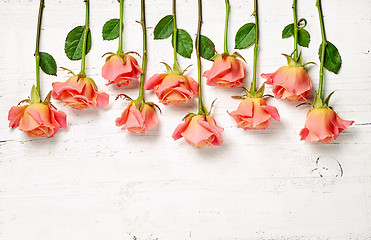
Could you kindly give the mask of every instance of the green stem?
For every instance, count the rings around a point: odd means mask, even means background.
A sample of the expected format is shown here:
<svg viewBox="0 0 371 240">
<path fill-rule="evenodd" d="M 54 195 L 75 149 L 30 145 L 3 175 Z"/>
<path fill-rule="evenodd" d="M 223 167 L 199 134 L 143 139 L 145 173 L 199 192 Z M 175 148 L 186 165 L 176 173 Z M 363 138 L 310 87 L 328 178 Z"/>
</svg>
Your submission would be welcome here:
<svg viewBox="0 0 371 240">
<path fill-rule="evenodd" d="M 173 36 L 174 36 L 173 40 L 174 54 L 174 61 L 173 70 L 177 72 L 179 71 L 180 73 L 180 68 L 177 59 L 177 39 L 178 37 L 177 32 L 178 32 L 176 20 L 176 0 L 173 0 L 172 13 L 174 25 Z"/>
<path fill-rule="evenodd" d="M 225 26 L 224 33 L 224 53 L 229 54 L 228 49 L 228 31 L 229 19 L 230 9 L 230 5 L 229 0 L 225 0 L 226 8 Z"/>
<path fill-rule="evenodd" d="M 34 55 L 36 60 L 36 88 L 38 92 L 40 97 L 41 97 L 40 82 L 40 56 L 39 47 L 40 43 L 41 27 L 43 11 L 44 7 L 45 7 L 44 0 L 40 0 L 39 12 L 38 17 L 37 31 L 36 42 L 36 47 Z"/>
<path fill-rule="evenodd" d="M 144 83 L 146 74 L 147 56 L 147 33 L 146 29 L 145 10 L 145 0 L 141 0 L 141 22 L 143 33 L 143 52 L 142 65 L 142 69 L 143 73 L 141 74 L 139 91 L 139 95 L 138 100 L 140 100 L 144 101 Z"/>
<path fill-rule="evenodd" d="M 297 13 L 296 7 L 297 3 L 297 0 L 293 0 L 292 9 L 293 9 L 294 31 L 294 49 L 295 49 L 294 53 L 294 57 L 295 61 L 296 61 L 299 55 L 298 50 L 298 30 Z"/>
<path fill-rule="evenodd" d="M 87 44 L 87 37 L 89 30 L 89 0 L 84 0 L 85 4 L 86 2 L 86 7 L 85 24 L 83 33 L 83 37 L 82 54 L 81 63 L 81 67 L 80 76 L 81 74 L 84 78 L 86 76 L 85 69 L 86 50 Z"/>
<path fill-rule="evenodd" d="M 254 0 L 254 12 L 253 14 L 255 18 L 256 34 L 254 49 L 254 53 L 253 70 L 253 78 L 250 91 L 252 95 L 255 95 L 256 91 L 257 67 L 257 58 L 259 46 L 258 45 L 259 35 L 259 31 L 258 12 L 258 1 L 256 0 Z"/>
<path fill-rule="evenodd" d="M 120 54 L 124 53 L 123 52 L 123 28 L 124 28 L 123 24 L 123 20 L 124 4 L 124 0 L 120 0 L 120 12 L 119 29 L 119 44 L 117 53 Z"/>
<path fill-rule="evenodd" d="M 316 5 L 318 9 L 318 12 L 320 21 L 322 40 L 322 44 L 320 64 L 319 84 L 319 87 L 318 92 L 319 96 L 323 101 L 323 76 L 324 64 L 325 52 L 327 43 L 324 26 L 323 17 L 321 6 L 321 1 L 319 0 L 317 0 Z"/>
<path fill-rule="evenodd" d="M 202 90 L 201 86 L 202 76 L 201 71 L 202 71 L 201 67 L 200 48 L 201 29 L 202 23 L 202 0 L 198 0 L 198 23 L 196 47 L 197 62 L 198 70 L 198 89 L 199 93 L 198 100 L 198 114 L 207 114 L 207 111 L 203 103 L 202 98 Z"/>
</svg>

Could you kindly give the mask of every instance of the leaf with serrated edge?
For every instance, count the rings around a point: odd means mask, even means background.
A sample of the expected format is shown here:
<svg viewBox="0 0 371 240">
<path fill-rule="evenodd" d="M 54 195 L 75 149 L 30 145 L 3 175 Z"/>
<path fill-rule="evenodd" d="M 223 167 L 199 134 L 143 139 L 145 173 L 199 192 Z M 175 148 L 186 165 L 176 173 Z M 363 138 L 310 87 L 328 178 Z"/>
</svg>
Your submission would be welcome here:
<svg viewBox="0 0 371 240">
<path fill-rule="evenodd" d="M 298 32 L 298 44 L 303 47 L 307 47 L 309 46 L 310 38 L 310 34 L 304 29 L 300 29 Z"/>
<path fill-rule="evenodd" d="M 193 51 L 193 42 L 191 37 L 186 31 L 182 29 L 178 29 L 177 46 L 177 52 L 182 56 L 188 58 L 190 58 Z M 173 37 L 174 39 L 174 34 L 172 37 L 172 46 L 174 42 Z"/>
<path fill-rule="evenodd" d="M 293 35 L 294 33 L 294 25 L 293 23 L 288 25 L 283 29 L 282 34 L 282 38 L 287 38 Z"/>
<path fill-rule="evenodd" d="M 244 49 L 252 45 L 256 38 L 256 27 L 254 23 L 248 23 L 244 25 L 238 30 L 238 31 L 235 37 L 235 49 Z"/>
<path fill-rule="evenodd" d="M 210 60 L 215 54 L 215 44 L 207 37 L 203 35 L 201 35 L 200 42 L 200 56 L 208 60 Z M 197 36 L 195 40 L 195 46 L 197 43 Z"/>
<path fill-rule="evenodd" d="M 154 39 L 163 39 L 167 38 L 172 34 L 173 34 L 174 29 L 174 25 L 173 16 L 171 15 L 167 15 L 159 21 L 154 30 Z"/>
<path fill-rule="evenodd" d="M 102 34 L 103 39 L 106 40 L 113 40 L 119 37 L 120 21 L 119 19 L 111 19 L 105 23 L 103 27 Z"/>
<path fill-rule="evenodd" d="M 40 66 L 43 71 L 47 74 L 56 76 L 57 74 L 57 65 L 55 59 L 49 54 L 44 52 L 40 52 Z"/>
<path fill-rule="evenodd" d="M 342 63 L 342 60 L 338 50 L 331 42 L 327 41 L 327 45 L 325 50 L 324 67 L 330 71 L 335 73 L 336 74 L 338 73 Z M 321 60 L 322 45 L 321 43 L 319 50 L 318 55 L 319 53 L 319 57 Z"/>
<path fill-rule="evenodd" d="M 65 52 L 68 58 L 72 60 L 79 60 L 82 58 L 82 54 L 83 36 L 84 26 L 80 26 L 76 27 L 68 33 L 65 43 Z M 91 45 L 91 34 L 89 29 L 87 37 L 86 54 L 90 51 Z"/>
</svg>

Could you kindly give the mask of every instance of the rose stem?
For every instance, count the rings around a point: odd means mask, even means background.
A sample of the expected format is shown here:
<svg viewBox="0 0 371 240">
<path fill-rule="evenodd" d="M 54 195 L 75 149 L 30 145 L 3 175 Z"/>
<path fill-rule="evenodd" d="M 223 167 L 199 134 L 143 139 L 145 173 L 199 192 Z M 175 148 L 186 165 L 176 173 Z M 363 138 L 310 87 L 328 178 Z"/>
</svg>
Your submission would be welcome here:
<svg viewBox="0 0 371 240">
<path fill-rule="evenodd" d="M 177 37 L 178 39 L 177 32 L 178 32 L 176 20 L 176 0 L 173 0 L 172 7 L 172 13 L 174 25 L 173 35 L 173 39 L 174 55 L 174 61 L 173 70 L 176 72 L 180 72 L 180 68 L 177 59 Z"/>
<path fill-rule="evenodd" d="M 225 0 L 226 8 L 225 26 L 224 35 L 224 53 L 229 54 L 228 49 L 228 31 L 229 19 L 230 9 L 230 5 L 229 0 Z"/>
<path fill-rule="evenodd" d="M 253 14 L 255 18 L 256 36 L 255 40 L 254 51 L 253 71 L 253 78 L 250 91 L 252 95 L 255 95 L 256 91 L 256 81 L 257 63 L 257 55 L 259 47 L 258 45 L 259 33 L 258 13 L 258 1 L 256 0 L 254 0 L 254 12 Z"/>
<path fill-rule="evenodd" d="M 299 55 L 298 50 L 298 31 L 297 14 L 296 6 L 297 4 L 297 0 L 293 0 L 292 9 L 293 9 L 294 31 L 294 46 L 295 50 L 294 53 L 294 60 L 296 61 Z"/>
<path fill-rule="evenodd" d="M 45 7 L 44 0 L 40 0 L 39 12 L 38 17 L 37 31 L 36 42 L 36 47 L 34 55 L 36 60 L 36 88 L 39 94 L 39 96 L 41 96 L 40 85 L 40 54 L 39 49 L 40 41 L 41 27 L 43 11 L 44 7 Z"/>
<path fill-rule="evenodd" d="M 207 111 L 204 105 L 203 106 L 202 96 L 201 79 L 202 81 L 201 68 L 200 48 L 201 29 L 202 21 L 202 0 L 198 0 L 198 23 L 196 47 L 197 62 L 198 70 L 198 89 L 199 93 L 198 100 L 198 114 L 207 114 Z"/>
<path fill-rule="evenodd" d="M 139 95 L 138 100 L 140 100 L 144 101 L 144 83 L 146 74 L 147 56 L 147 33 L 146 29 L 145 10 L 145 0 L 141 0 L 141 20 L 140 24 L 142 25 L 143 35 L 143 52 L 142 65 L 142 69 L 143 73 L 141 75 L 140 82 Z"/>
<path fill-rule="evenodd" d="M 120 2 L 120 11 L 119 28 L 119 44 L 117 53 L 120 54 L 124 53 L 123 52 L 123 28 L 124 28 L 123 24 L 123 20 L 124 4 L 124 0 L 119 0 Z"/>
<path fill-rule="evenodd" d="M 83 34 L 83 40 L 82 51 L 81 66 L 81 70 L 79 74 L 83 77 L 86 77 L 85 68 L 86 49 L 87 45 L 87 37 L 89 30 L 89 0 L 84 0 L 85 4 L 86 2 L 86 7 L 85 24 Z"/>
<path fill-rule="evenodd" d="M 320 98 L 322 99 L 323 95 L 323 75 L 324 63 L 325 53 L 327 42 L 326 38 L 325 33 L 323 18 L 321 6 L 321 1 L 319 0 L 317 0 L 316 5 L 318 9 L 319 16 L 321 29 L 322 41 L 321 57 L 320 62 L 319 84 L 319 86 L 318 93 Z"/>
</svg>

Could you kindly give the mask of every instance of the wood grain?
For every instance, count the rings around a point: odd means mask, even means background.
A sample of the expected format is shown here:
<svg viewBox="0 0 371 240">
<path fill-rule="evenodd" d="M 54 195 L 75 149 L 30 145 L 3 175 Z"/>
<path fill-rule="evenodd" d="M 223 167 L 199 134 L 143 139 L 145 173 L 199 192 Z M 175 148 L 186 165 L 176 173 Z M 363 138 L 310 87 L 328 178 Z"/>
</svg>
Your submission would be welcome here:
<svg viewBox="0 0 371 240">
<path fill-rule="evenodd" d="M 181 107 L 161 106 L 160 124 L 146 136 L 134 136 L 119 129 L 114 123 L 127 103 L 121 100 L 114 101 L 116 94 L 125 93 L 135 98 L 137 94 L 136 86 L 129 88 L 116 88 L 108 86 L 100 74 L 104 59 L 100 57 L 106 52 L 117 50 L 117 41 L 103 41 L 101 35 L 102 26 L 107 20 L 118 16 L 118 5 L 115 0 L 91 2 L 92 49 L 87 58 L 87 72 L 96 82 L 100 88 L 111 95 L 111 103 L 107 109 L 80 112 L 64 107 L 62 103 L 54 102 L 57 107 L 68 114 L 68 129 L 60 132 L 51 139 L 30 139 L 22 132 L 8 128 L 7 114 L 10 107 L 27 97 L 34 80 L 34 49 L 38 4 L 36 0 L 2 0 L 0 4 L 0 117 L 0 240 L 86 240 L 129 240 L 135 237 L 139 240 L 210 239 L 246 240 L 251 239 L 354 239 L 371 240 L 371 100 L 369 96 L 371 75 L 371 4 L 369 0 L 347 1 L 323 0 L 324 16 L 328 40 L 337 46 L 342 56 L 343 65 L 338 75 L 326 72 L 326 93 L 337 90 L 330 103 L 342 118 L 355 121 L 354 125 L 344 131 L 334 143 L 323 145 L 300 142 L 298 134 L 303 125 L 308 108 L 274 99 L 268 102 L 277 107 L 281 115 L 281 122 L 273 122 L 269 130 L 248 132 L 236 128 L 235 122 L 225 113 L 239 104 L 229 96 L 240 94 L 240 89 L 220 89 L 204 86 L 206 106 L 217 98 L 213 114 L 220 126 L 224 127 L 223 145 L 217 148 L 196 150 L 181 140 L 174 142 L 170 135 L 186 113 L 196 110 L 196 101 Z M 281 40 L 281 30 L 292 21 L 291 1 L 271 1 L 260 1 L 261 34 L 258 73 L 272 72 L 286 63 L 281 53 L 290 53 L 294 47 L 292 39 Z M 65 37 L 70 29 L 84 23 L 82 0 L 47 1 L 44 13 L 41 49 L 53 55 L 58 65 L 78 71 L 80 62 L 70 62 L 63 51 Z M 172 63 L 171 40 L 153 41 L 153 27 L 163 16 L 171 13 L 170 1 L 147 0 L 147 23 L 149 35 L 148 76 L 164 71 L 161 61 Z M 202 32 L 214 41 L 219 52 L 223 51 L 224 1 L 204 0 L 204 23 Z M 307 29 L 311 35 L 310 47 L 303 49 L 304 61 L 318 61 L 317 49 L 321 41 L 319 23 L 314 1 L 299 1 L 298 16 L 308 19 Z M 134 22 L 140 19 L 140 1 L 126 0 L 124 50 L 141 52 L 141 26 Z M 231 0 L 232 12 L 230 20 L 230 51 L 233 47 L 234 36 L 240 26 L 252 21 L 253 1 Z M 197 1 L 178 1 L 178 25 L 189 32 L 194 39 L 197 26 Z M 42 76 L 42 90 L 44 97 L 50 89 L 52 81 L 64 81 L 69 74 L 58 69 L 58 77 Z M 240 51 L 247 61 L 246 87 L 251 79 L 252 67 L 252 48 Z M 194 54 L 191 59 L 179 59 L 183 68 L 193 63 L 188 73 L 196 79 L 196 62 Z M 317 90 L 318 64 L 309 68 L 309 73 Z M 158 102 L 154 94 L 146 92 L 147 99 Z M 211 66 L 211 62 L 203 61 L 204 71 Z"/>
</svg>

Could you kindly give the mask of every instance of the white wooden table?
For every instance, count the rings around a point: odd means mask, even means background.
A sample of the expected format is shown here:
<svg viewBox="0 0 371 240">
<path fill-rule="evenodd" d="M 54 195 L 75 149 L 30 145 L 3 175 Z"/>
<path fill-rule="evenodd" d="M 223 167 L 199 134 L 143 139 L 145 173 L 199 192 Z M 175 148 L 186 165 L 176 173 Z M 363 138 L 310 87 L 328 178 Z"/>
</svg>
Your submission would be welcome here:
<svg viewBox="0 0 371 240">
<path fill-rule="evenodd" d="M 100 74 L 104 59 L 100 57 L 107 51 L 117 51 L 117 41 L 103 41 L 101 35 L 102 25 L 110 18 L 119 17 L 117 0 L 95 0 L 91 2 L 91 23 L 93 47 L 87 58 L 87 74 L 94 78 L 100 88 L 111 95 L 111 103 L 107 109 L 81 112 L 67 108 L 54 100 L 56 106 L 68 114 L 68 130 L 62 130 L 51 139 L 30 139 L 22 132 L 8 128 L 7 114 L 10 107 L 28 96 L 34 81 L 34 47 L 38 6 L 38 0 L 1 0 L 0 5 L 0 131 L 0 240 L 129 240 L 135 237 L 139 240 L 212 239 L 356 239 L 371 240 L 371 83 L 371 13 L 371 0 L 347 1 L 323 0 L 325 25 L 328 39 L 338 47 L 344 63 L 338 75 L 326 72 L 326 94 L 336 89 L 331 104 L 342 119 L 355 120 L 355 125 L 344 131 L 334 143 L 325 145 L 300 142 L 298 133 L 304 124 L 307 107 L 296 108 L 295 104 L 273 99 L 268 101 L 280 111 L 281 122 L 272 121 L 271 127 L 265 131 L 245 131 L 236 128 L 236 124 L 226 111 L 235 109 L 240 102 L 229 97 L 241 93 L 240 89 L 220 89 L 204 86 L 205 103 L 208 107 L 214 99 L 218 98 L 212 115 L 224 129 L 223 146 L 199 150 L 192 148 L 183 140 L 174 142 L 171 137 L 173 131 L 186 113 L 196 111 L 196 98 L 187 106 L 174 107 L 161 105 L 163 113 L 159 118 L 161 124 L 145 136 L 135 136 L 115 126 L 114 121 L 121 113 L 127 103 L 121 100 L 114 101 L 116 94 L 125 93 L 136 98 L 137 88 L 118 88 L 107 86 Z M 259 57 L 258 73 L 272 72 L 286 63 L 281 53 L 290 53 L 293 48 L 293 39 L 281 40 L 281 30 L 292 21 L 291 1 L 260 1 L 261 50 Z M 59 65 L 79 72 L 80 62 L 70 62 L 64 54 L 64 40 L 71 28 L 84 23 L 84 3 L 74 0 L 47 1 L 44 13 L 41 50 L 51 53 Z M 158 20 L 172 11 L 170 1 L 150 0 L 147 4 L 147 22 L 149 33 L 149 49 L 148 76 L 164 71 L 161 61 L 172 62 L 172 49 L 169 40 L 153 41 L 153 29 Z M 223 51 L 224 0 L 204 0 L 204 23 L 202 32 L 214 41 L 218 51 Z M 319 62 L 317 52 L 320 41 L 320 30 L 315 0 L 298 2 L 298 15 L 307 19 L 311 40 L 309 49 L 303 49 L 304 60 Z M 140 19 L 140 1 L 126 0 L 124 50 L 141 52 L 141 26 L 134 22 Z M 253 1 L 231 0 L 232 10 L 230 21 L 230 51 L 233 46 L 234 36 L 239 27 L 248 22 L 252 22 Z M 197 1 L 178 1 L 178 26 L 195 36 L 197 24 Z M 44 97 L 50 89 L 52 81 L 65 81 L 69 74 L 58 69 L 58 77 L 42 76 L 42 90 Z M 251 80 L 253 52 L 251 48 L 240 52 L 247 60 L 247 87 Z M 196 79 L 196 61 L 194 53 L 192 59 L 179 58 L 183 68 L 193 63 L 188 73 Z M 318 65 L 309 67 L 309 73 L 317 90 L 318 69 Z M 146 92 L 147 100 L 158 101 L 154 94 Z M 204 71 L 211 66 L 211 62 L 203 60 Z"/>
</svg>

